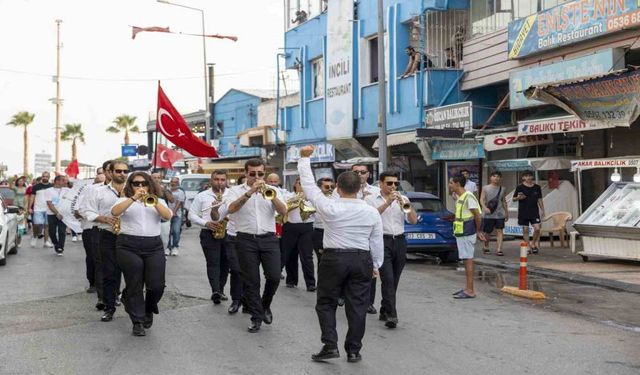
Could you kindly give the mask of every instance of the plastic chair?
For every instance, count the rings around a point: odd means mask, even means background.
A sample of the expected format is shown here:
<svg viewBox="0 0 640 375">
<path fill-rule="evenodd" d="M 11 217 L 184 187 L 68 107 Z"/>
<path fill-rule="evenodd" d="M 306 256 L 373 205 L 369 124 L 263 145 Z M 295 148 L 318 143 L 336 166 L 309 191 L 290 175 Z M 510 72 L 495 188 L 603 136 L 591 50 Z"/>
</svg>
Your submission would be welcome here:
<svg viewBox="0 0 640 375">
<path fill-rule="evenodd" d="M 566 225 L 568 221 L 572 220 L 572 214 L 568 212 L 555 212 L 545 217 L 542 221 L 544 222 L 552 220 L 553 228 L 543 229 L 542 232 L 548 232 L 549 236 L 550 244 L 553 249 L 554 246 L 554 233 L 557 231 L 560 239 L 561 247 L 568 247 L 569 242 L 567 239 L 567 234 Z M 565 240 L 567 245 L 565 246 Z"/>
</svg>

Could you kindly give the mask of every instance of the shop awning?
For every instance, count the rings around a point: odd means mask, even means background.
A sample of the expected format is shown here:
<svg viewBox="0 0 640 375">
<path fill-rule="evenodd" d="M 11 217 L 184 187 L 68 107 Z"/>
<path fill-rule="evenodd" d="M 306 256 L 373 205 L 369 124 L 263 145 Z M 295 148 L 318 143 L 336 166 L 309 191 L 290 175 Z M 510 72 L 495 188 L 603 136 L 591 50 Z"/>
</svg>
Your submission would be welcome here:
<svg viewBox="0 0 640 375">
<path fill-rule="evenodd" d="M 416 143 L 416 139 L 417 135 L 416 130 L 411 130 L 413 131 L 399 133 L 387 134 L 387 146 L 390 147 L 395 146 L 412 143 Z M 373 149 L 377 150 L 379 147 L 379 138 L 375 140 L 372 146 Z"/>
<path fill-rule="evenodd" d="M 533 99 L 558 106 L 581 120 L 594 122 L 609 126 L 630 126 L 640 115 L 640 69 L 632 68 L 582 78 L 562 81 L 552 84 L 531 87 L 525 90 L 525 96 L 529 99 Z"/>
<path fill-rule="evenodd" d="M 538 171 L 561 170 L 571 169 L 571 158 L 567 157 L 548 157 L 544 158 L 513 159 L 507 160 L 490 161 L 485 164 L 485 166 L 491 169 L 501 171 L 522 171 L 529 170 Z"/>
</svg>

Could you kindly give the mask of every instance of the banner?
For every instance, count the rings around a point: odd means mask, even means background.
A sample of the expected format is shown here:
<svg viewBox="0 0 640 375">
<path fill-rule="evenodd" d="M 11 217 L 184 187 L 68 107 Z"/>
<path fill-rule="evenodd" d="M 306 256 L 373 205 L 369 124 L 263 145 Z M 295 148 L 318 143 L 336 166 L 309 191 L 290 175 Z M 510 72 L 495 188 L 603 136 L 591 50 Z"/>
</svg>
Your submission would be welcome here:
<svg viewBox="0 0 640 375">
<path fill-rule="evenodd" d="M 474 140 L 434 140 L 431 142 L 432 154 L 432 160 L 467 160 L 485 158 L 485 152 L 482 143 Z"/>
<path fill-rule="evenodd" d="M 71 230 L 79 234 L 83 231 L 80 221 L 76 218 L 74 213 L 77 208 L 76 205 L 79 195 L 84 188 L 92 184 L 93 180 L 89 179 L 84 180 L 78 180 L 74 181 L 73 188 L 66 192 L 62 197 L 59 204 L 56 207 L 59 212 L 63 216 L 62 220 L 67 226 Z"/>
<path fill-rule="evenodd" d="M 312 145 L 316 146 L 315 147 L 314 151 L 310 158 L 311 163 L 331 162 L 335 162 L 335 150 L 332 144 L 326 143 L 317 143 Z M 301 145 L 292 145 L 287 148 L 286 155 L 286 163 L 295 163 L 299 160 L 300 156 L 300 151 Z"/>
<path fill-rule="evenodd" d="M 513 59 L 518 59 L 529 55 L 594 38 L 625 29 L 640 26 L 640 12 L 637 0 L 575 0 L 509 23 L 508 30 L 508 58 Z"/>
<path fill-rule="evenodd" d="M 561 108 L 585 121 L 591 121 L 608 126 L 628 126 L 636 120 L 640 114 L 640 69 L 615 72 L 604 76 L 581 81 L 543 87 L 534 87 L 525 91 L 526 98 L 531 98 L 555 105 Z"/>
<path fill-rule="evenodd" d="M 353 15 L 353 1 L 335 0 L 328 0 L 327 27 L 328 33 L 327 37 L 326 76 L 326 92 L 325 96 L 326 110 L 326 140 L 332 140 L 353 137 L 353 106 L 352 75 L 353 27 L 352 23 Z"/>
<path fill-rule="evenodd" d="M 632 158 L 626 159 L 621 158 L 619 159 L 601 159 L 579 160 L 575 160 L 571 161 L 571 171 L 591 169 L 598 168 L 617 168 L 636 167 L 640 167 L 640 159 L 636 158 Z"/>
<path fill-rule="evenodd" d="M 484 149 L 487 151 L 492 151 L 540 145 L 549 144 L 553 143 L 553 138 L 549 135 L 520 135 L 515 131 L 511 132 L 486 135 L 484 139 Z"/>
<path fill-rule="evenodd" d="M 594 130 L 605 129 L 614 127 L 616 125 L 604 123 L 597 121 L 584 121 L 575 116 L 563 116 L 551 118 L 534 120 L 518 121 L 518 134 L 523 135 L 535 135 L 559 133 L 576 132 Z"/>
<path fill-rule="evenodd" d="M 472 121 L 473 117 L 472 102 L 468 101 L 469 102 L 462 102 L 450 105 L 427 109 L 425 119 L 425 127 L 428 129 L 463 129 L 465 133 L 472 131 Z"/>
</svg>

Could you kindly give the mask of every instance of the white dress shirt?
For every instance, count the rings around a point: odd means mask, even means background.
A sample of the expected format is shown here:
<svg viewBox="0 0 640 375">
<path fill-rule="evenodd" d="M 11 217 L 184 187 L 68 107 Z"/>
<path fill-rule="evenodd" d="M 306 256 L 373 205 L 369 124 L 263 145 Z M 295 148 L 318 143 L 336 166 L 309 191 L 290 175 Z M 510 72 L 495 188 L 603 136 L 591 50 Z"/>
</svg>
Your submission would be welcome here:
<svg viewBox="0 0 640 375">
<path fill-rule="evenodd" d="M 259 235 L 270 233 L 275 233 L 275 221 L 276 211 L 271 200 L 266 200 L 259 192 L 252 195 L 239 210 L 232 214 L 229 214 L 229 218 L 234 221 L 236 233 L 240 232 L 245 233 Z M 229 195 L 225 197 L 224 202 L 218 211 L 222 214 L 227 212 L 230 205 L 247 192 L 252 189 L 245 183 L 245 184 L 235 186 L 228 189 Z M 282 196 L 279 189 L 275 189 L 277 198 L 283 200 Z"/>
<path fill-rule="evenodd" d="M 216 200 L 216 196 L 212 189 L 208 189 L 208 190 L 198 193 L 195 197 L 190 207 L 188 217 L 191 222 L 206 229 L 206 223 L 210 221 L 210 210 L 205 210 L 206 208 L 210 208 Z M 235 224 L 233 220 L 229 216 L 226 229 L 228 235 L 232 236 L 236 236 Z M 224 204 L 217 209 L 220 215 L 220 220 L 224 219 L 227 215 L 228 211 Z M 226 188 L 222 195 L 223 203 L 229 196 L 230 188 Z"/>
<path fill-rule="evenodd" d="M 379 269 L 384 260 L 382 219 L 377 210 L 367 204 L 361 199 L 352 199 L 344 198 L 334 199 L 326 197 L 316 184 L 311 170 L 309 158 L 300 158 L 298 162 L 298 170 L 303 188 L 307 196 L 322 217 L 325 227 L 323 241 L 323 248 L 359 249 L 371 252 L 374 267 Z"/>
<path fill-rule="evenodd" d="M 161 236 L 161 217 L 155 207 L 148 207 L 140 200 L 139 200 L 132 203 L 120 216 L 120 234 L 132 235 L 133 236 L 152 237 Z M 117 204 L 132 199 L 127 197 L 121 197 L 123 198 L 118 198 L 112 207 Z M 159 199 L 158 204 L 168 208 L 164 200 Z"/>
<path fill-rule="evenodd" d="M 364 187 L 359 190 L 357 194 L 357 199 L 364 199 L 364 192 L 369 193 L 365 195 L 368 196 L 373 195 L 381 193 L 380 192 L 380 188 L 366 183 Z M 336 187 L 332 193 L 333 197 L 337 199 L 340 198 Z"/>
<path fill-rule="evenodd" d="M 395 199 L 391 205 L 384 210 L 381 215 L 382 218 L 383 230 L 384 235 L 398 236 L 404 234 L 404 225 L 407 214 L 403 212 L 401 207 Z M 377 209 L 385 203 L 385 200 L 381 193 L 374 195 L 370 195 L 365 198 L 365 200 L 368 204 Z M 409 202 L 409 200 L 406 196 L 402 196 L 405 202 Z"/>
<path fill-rule="evenodd" d="M 116 189 L 110 184 L 108 185 L 102 185 L 92 189 L 90 195 L 83 206 L 84 206 L 80 212 L 83 217 L 92 222 L 100 229 L 112 231 L 112 226 L 104 223 L 96 222 L 96 217 L 101 216 L 112 217 L 111 212 L 111 208 L 119 198 L 120 195 Z"/>
<path fill-rule="evenodd" d="M 61 202 L 63 197 L 70 189 L 67 187 L 58 188 L 52 187 L 44 191 L 45 197 L 46 202 L 51 202 L 56 208 Z M 51 211 L 47 205 L 46 211 L 48 215 L 54 215 L 53 211 Z"/>
<path fill-rule="evenodd" d="M 315 220 L 315 214 L 311 214 L 307 220 L 302 220 L 300 213 L 300 208 L 296 208 L 288 212 L 287 218 L 287 222 L 295 224 L 304 223 L 313 223 Z M 288 200 L 297 198 L 297 193 L 285 191 L 284 195 L 284 199 Z M 308 207 L 314 207 L 309 200 L 304 200 L 304 205 Z"/>
</svg>

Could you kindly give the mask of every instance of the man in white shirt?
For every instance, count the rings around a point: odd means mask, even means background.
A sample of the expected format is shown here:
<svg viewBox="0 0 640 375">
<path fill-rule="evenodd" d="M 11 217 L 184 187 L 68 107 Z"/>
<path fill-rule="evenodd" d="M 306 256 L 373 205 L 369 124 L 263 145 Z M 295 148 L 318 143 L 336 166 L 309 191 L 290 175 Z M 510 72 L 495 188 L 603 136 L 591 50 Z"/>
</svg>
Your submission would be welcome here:
<svg viewBox="0 0 640 375">
<path fill-rule="evenodd" d="M 404 224 L 405 220 L 411 224 L 417 224 L 417 214 L 411 205 L 408 198 L 401 196 L 397 190 L 399 183 L 397 174 L 390 172 L 382 172 L 380 176 L 380 193 L 376 195 L 370 195 L 364 200 L 378 210 L 382 218 L 384 238 L 384 261 L 380 273 L 382 298 L 379 318 L 389 328 L 396 328 L 398 321 L 396 305 L 396 294 L 401 274 L 406 262 L 406 254 L 407 246 L 404 231 Z M 399 203 L 400 199 L 403 203 Z"/>
<path fill-rule="evenodd" d="M 63 217 L 58 208 L 64 195 L 70 190 L 67 186 L 67 177 L 63 175 L 59 175 L 54 178 L 54 186 L 45 191 L 45 198 L 47 206 L 48 225 L 49 237 L 53 244 L 56 255 L 61 256 L 63 255 L 66 235 L 66 224 L 62 221 Z"/>
<path fill-rule="evenodd" d="M 343 172 L 337 179 L 338 200 L 326 197 L 316 184 L 311 168 L 309 158 L 314 150 L 314 146 L 306 146 L 301 149 L 298 170 L 303 188 L 307 196 L 321 216 L 325 227 L 323 243 L 323 253 L 318 272 L 318 282 L 316 310 L 322 332 L 321 339 L 324 345 L 320 352 L 312 355 L 312 360 L 319 361 L 339 357 L 335 315 L 340 293 L 344 290 L 346 302 L 346 313 L 349 327 L 344 345 L 349 363 L 361 361 L 360 351 L 365 330 L 368 301 L 372 277 L 378 277 L 378 270 L 383 263 L 383 237 L 382 220 L 376 209 L 368 205 L 361 199 L 356 198 L 361 186 L 359 176 L 352 172 Z"/>
<path fill-rule="evenodd" d="M 36 247 L 37 239 L 42 237 L 44 231 L 44 247 L 53 247 L 53 245 L 48 237 L 47 225 L 48 227 L 47 217 L 46 190 L 53 186 L 49 181 L 50 177 L 50 173 L 46 171 L 42 173 L 40 182 L 35 184 L 32 188 L 32 193 L 30 196 L 30 202 L 29 207 L 32 207 L 33 237 L 31 241 L 31 247 Z"/>
<path fill-rule="evenodd" d="M 273 317 L 270 306 L 280 281 L 280 256 L 279 241 L 275 234 L 275 214 L 286 215 L 286 207 L 282 200 L 281 196 L 276 190 L 272 199 L 267 199 L 262 192 L 265 187 L 265 163 L 260 159 L 250 159 L 245 163 L 246 183 L 232 187 L 229 194 L 220 210 L 228 212 L 235 225 L 237 233 L 237 251 L 242 273 L 244 289 L 244 295 L 251 317 L 251 323 L 247 331 L 254 333 L 259 331 L 262 323 L 271 324 Z M 262 299 L 260 295 L 260 265 L 262 265 L 266 281 Z"/>
<path fill-rule="evenodd" d="M 466 169 L 464 169 L 460 172 L 462 176 L 465 180 L 464 190 L 473 193 L 477 198 L 478 194 L 478 189 L 477 184 L 473 181 L 471 179 L 470 172 Z"/>
</svg>

